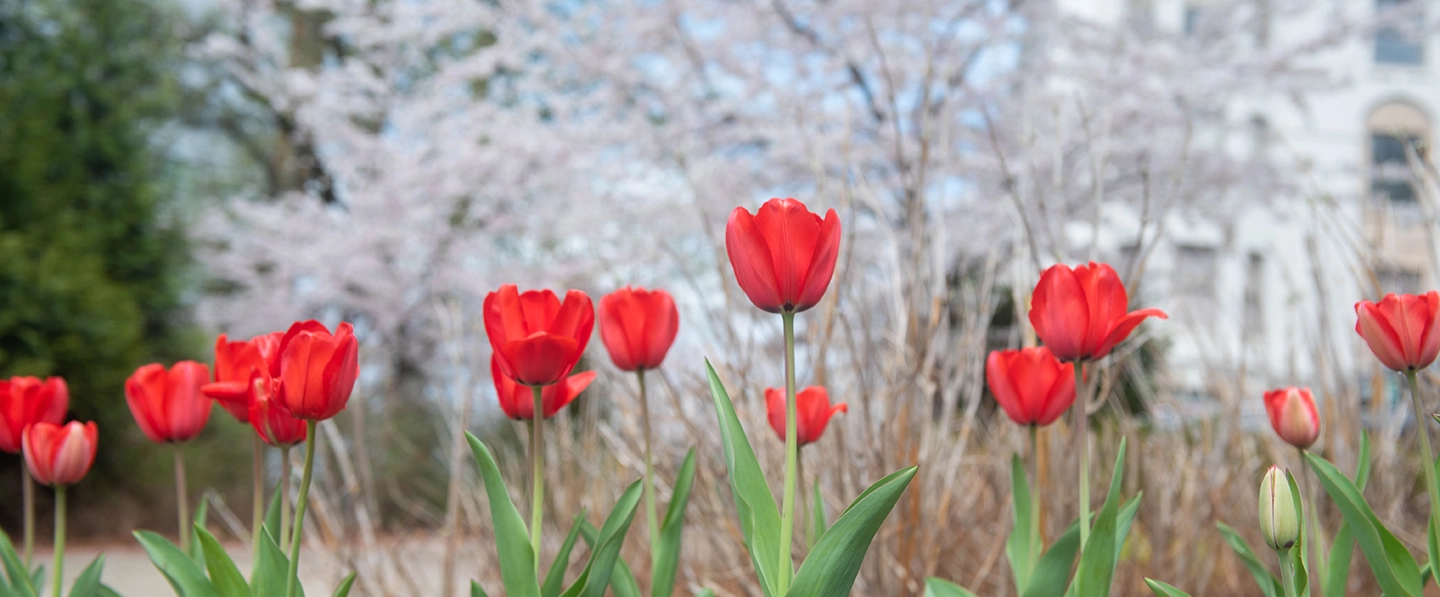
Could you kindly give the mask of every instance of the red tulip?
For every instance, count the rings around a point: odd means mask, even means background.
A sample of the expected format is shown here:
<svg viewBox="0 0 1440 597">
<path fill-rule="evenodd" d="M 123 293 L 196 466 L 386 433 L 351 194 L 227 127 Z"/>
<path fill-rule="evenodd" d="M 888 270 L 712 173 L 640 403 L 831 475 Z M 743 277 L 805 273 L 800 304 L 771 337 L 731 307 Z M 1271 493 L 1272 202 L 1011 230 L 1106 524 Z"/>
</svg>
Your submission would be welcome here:
<svg viewBox="0 0 1440 597">
<path fill-rule="evenodd" d="M 1319 434 L 1320 421 L 1311 391 L 1307 388 L 1289 387 L 1265 392 L 1264 403 L 1273 429 L 1287 443 L 1302 449 L 1307 448 L 1315 442 Z"/>
<path fill-rule="evenodd" d="M 823 220 L 795 199 L 770 199 L 753 215 L 741 206 L 732 212 L 726 227 L 726 243 L 727 253 L 741 289 L 758 308 L 773 313 L 804 311 L 816 305 L 824 295 L 834 273 L 841 236 L 841 224 L 833 208 L 827 211 Z"/>
<path fill-rule="evenodd" d="M 47 422 L 40 422 L 27 427 L 23 435 L 23 452 L 30 474 L 37 482 L 49 486 L 68 486 L 79 482 L 88 472 L 94 461 L 98 444 L 98 431 L 95 422 L 83 423 L 72 421 L 62 426 Z"/>
<path fill-rule="evenodd" d="M 492 355 L 491 364 L 492 375 L 496 388 L 498 400 L 502 409 L 508 417 L 517 420 L 530 420 L 534 418 L 534 401 L 532 388 L 518 383 L 504 374 L 499 368 L 498 359 Z M 575 399 L 596 377 L 594 370 L 580 373 L 569 375 L 558 382 L 542 388 L 542 406 L 544 418 L 549 419 Z"/>
<path fill-rule="evenodd" d="M 201 387 L 204 395 L 214 400 L 241 423 L 249 423 L 251 376 L 258 372 L 268 373 L 272 363 L 278 355 L 278 346 L 284 332 L 272 332 L 241 342 L 230 342 L 224 334 L 218 336 L 215 347 L 215 382 Z"/>
<path fill-rule="evenodd" d="M 1436 324 L 1440 317 L 1440 292 L 1432 291 L 1420 296 L 1387 294 L 1378 304 L 1363 300 L 1355 305 L 1357 316 L 1356 330 L 1365 340 L 1372 351 L 1387 368 L 1398 371 L 1414 371 L 1430 366 L 1440 353 L 1440 330 Z"/>
<path fill-rule="evenodd" d="M 126 381 L 125 390 L 127 403 L 137 423 L 147 438 L 156 443 L 176 443 L 188 441 L 198 435 L 208 420 L 213 403 L 202 394 L 201 389 L 210 379 L 209 369 L 206 365 L 192 361 L 180 361 L 167 370 L 160 364 L 145 365 L 136 370 Z"/>
<path fill-rule="evenodd" d="M 798 391 L 796 397 L 796 409 L 797 439 L 802 446 L 819 440 L 832 416 L 837 413 L 848 412 L 846 403 L 839 403 L 832 406 L 825 387 L 811 386 Z M 766 388 L 765 393 L 769 421 L 773 429 L 781 441 L 785 441 L 786 421 L 785 391 L 777 388 Z"/>
<path fill-rule="evenodd" d="M 540 386 L 558 383 L 572 370 L 584 352 L 594 326 L 593 304 L 586 294 L 577 290 L 568 290 L 563 305 L 550 290 L 519 292 L 514 284 L 505 284 L 497 291 L 488 294 L 483 304 L 485 328 L 500 370 L 507 376 L 523 385 Z"/>
<path fill-rule="evenodd" d="M 270 376 L 278 379 L 283 385 L 283 404 L 295 418 L 310 420 L 323 420 L 331 418 L 344 409 L 352 392 L 358 373 L 358 344 L 349 322 L 341 322 L 333 335 L 322 323 L 310 320 L 294 323 L 281 339 L 277 349 L 279 357 L 272 362 Z"/>
<path fill-rule="evenodd" d="M 627 286 L 603 297 L 599 302 L 600 328 L 602 339 L 616 367 L 624 371 L 658 368 L 675 339 L 679 324 L 678 311 L 670 294 L 662 290 L 633 289 Z"/>
<path fill-rule="evenodd" d="M 1017 424 L 1044 426 L 1052 423 L 1073 404 L 1076 398 L 1073 364 L 1059 361 L 1044 347 L 1015 350 L 991 351 L 986 362 L 986 376 L 989 387 L 997 402 Z"/>
<path fill-rule="evenodd" d="M 1145 318 L 1153 316 L 1163 319 L 1167 317 L 1162 310 L 1150 308 L 1127 313 L 1128 301 L 1125 289 L 1114 269 L 1107 264 L 1091 262 L 1073 269 L 1060 263 L 1043 272 L 1034 292 L 1029 317 L 1036 333 L 1055 356 L 1062 361 L 1096 360 L 1105 357 L 1117 343 L 1125 339 Z"/>
<path fill-rule="evenodd" d="M 278 379 L 258 373 L 252 378 L 247 419 L 260 437 L 267 443 L 276 447 L 287 447 L 305 441 L 307 434 L 306 420 L 292 416 L 285 406 L 283 395 L 283 385 Z"/>
<path fill-rule="evenodd" d="M 8 380 L 0 379 L 0 451 L 11 453 L 20 453 L 22 449 L 22 434 L 27 425 L 42 422 L 57 424 L 63 420 L 68 406 L 68 387 L 61 377 L 49 377 L 43 382 L 35 377 L 13 377 Z"/>
</svg>

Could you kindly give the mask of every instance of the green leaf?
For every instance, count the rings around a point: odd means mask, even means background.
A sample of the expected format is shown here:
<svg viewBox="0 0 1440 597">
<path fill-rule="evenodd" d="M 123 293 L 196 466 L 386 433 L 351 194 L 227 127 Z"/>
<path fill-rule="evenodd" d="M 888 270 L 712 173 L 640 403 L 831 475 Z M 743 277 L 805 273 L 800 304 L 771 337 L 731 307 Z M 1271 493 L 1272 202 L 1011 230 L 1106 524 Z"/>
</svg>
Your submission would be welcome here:
<svg viewBox="0 0 1440 597">
<path fill-rule="evenodd" d="M 1298 484 L 1293 474 L 1286 470 L 1285 475 L 1291 492 L 1292 506 L 1299 515 L 1300 526 L 1297 543 L 1289 552 L 1293 558 L 1292 567 L 1297 595 L 1307 596 L 1309 592 L 1309 568 L 1307 543 L 1309 539 L 1304 533 L 1306 516 L 1306 512 Z"/>
<path fill-rule="evenodd" d="M 101 553 L 95 557 L 76 579 L 69 593 L 69 597 L 100 597 L 101 578 L 105 557 Z"/>
<path fill-rule="evenodd" d="M 16 551 L 7 534 L 0 532 L 0 561 L 9 580 L 9 589 L 19 597 L 32 597 L 37 594 L 29 574 Z"/>
<path fill-rule="evenodd" d="M 198 536 L 200 531 L 204 529 L 205 524 L 208 517 L 208 500 L 202 498 L 197 507 L 193 520 L 191 531 L 192 535 L 190 543 L 190 556 L 197 566 L 203 569 L 206 565 L 206 558 L 199 541 Z"/>
<path fill-rule="evenodd" d="M 251 589 L 253 597 L 270 597 L 286 594 L 289 569 L 288 557 L 280 548 L 268 529 L 263 529 L 259 558 L 252 572 Z M 302 585 L 297 587 L 299 595 L 304 596 L 304 589 Z"/>
<path fill-rule="evenodd" d="M 780 561 L 791 547 L 780 545 L 781 519 L 772 494 L 727 392 L 707 358 L 706 370 L 719 424 L 728 472 L 740 526 L 765 597 L 774 597 L 782 575 L 788 577 L 793 573 L 788 566 L 781 566 Z"/>
<path fill-rule="evenodd" d="M 1323 597 L 1344 597 L 1348 589 L 1351 562 L 1353 558 L 1354 541 L 1353 534 L 1346 522 L 1342 521 L 1332 544 L 1323 578 L 1322 591 Z M 1367 483 L 1370 469 L 1370 445 L 1368 433 L 1362 431 L 1361 442 L 1357 460 L 1357 469 L 1354 477 L 1357 490 L 1363 492 Z"/>
<path fill-rule="evenodd" d="M 629 565 L 621 558 L 616 563 L 610 583 L 610 587 L 617 597 L 641 597 L 639 586 Z M 581 527 L 581 536 L 589 547 L 593 549 L 599 535 L 599 530 L 587 521 L 582 521 Z"/>
<path fill-rule="evenodd" d="M 1147 577 L 1145 581 L 1152 591 L 1158 597 L 1190 597 L 1189 594 L 1164 582 L 1156 581 Z"/>
<path fill-rule="evenodd" d="M 651 575 L 652 590 L 651 597 L 670 597 L 673 592 L 680 556 L 686 508 L 694 478 L 696 466 L 695 449 L 691 448 L 683 462 L 678 474 L 670 502 L 661 525 L 658 547 L 660 552 L 654 556 L 654 563 Z"/>
<path fill-rule="evenodd" d="M 1283 586 L 1280 580 L 1270 572 L 1235 529 L 1222 522 L 1216 522 L 1215 525 L 1231 548 L 1253 576 L 1265 597 L 1279 597 L 1284 595 Z"/>
<path fill-rule="evenodd" d="M 483 589 L 479 583 L 475 581 L 471 581 L 471 597 L 488 597 L 488 595 Z"/>
<path fill-rule="evenodd" d="M 715 597 L 714 591 L 708 588 L 704 588 L 694 596 L 697 597 Z"/>
<path fill-rule="evenodd" d="M 152 562 L 166 578 L 179 597 L 219 597 L 215 588 L 196 564 L 181 550 L 159 535 L 146 531 L 137 531 L 133 534 L 148 554 Z"/>
<path fill-rule="evenodd" d="M 976 597 L 975 594 L 951 582 L 935 577 L 928 577 L 925 582 L 925 588 L 924 597 Z"/>
<path fill-rule="evenodd" d="M 1012 530 L 1006 542 L 1005 553 L 1010 565 L 1017 592 L 1022 593 L 1029 582 L 1030 574 L 1040 556 L 1033 526 L 1034 508 L 1023 462 L 1018 454 L 1013 454 L 1012 459 Z"/>
<path fill-rule="evenodd" d="M 858 496 L 819 540 L 803 562 L 786 597 L 798 597 L 848 595 L 873 537 L 915 475 L 918 468 L 912 466 L 889 475 L 873 484 Z"/>
<path fill-rule="evenodd" d="M 122 597 L 118 592 L 102 583 L 100 586 L 98 593 L 99 597 Z"/>
<path fill-rule="evenodd" d="M 1087 549 L 1082 550 L 1081 559 L 1073 584 L 1077 595 L 1109 595 L 1118 556 L 1117 542 L 1123 542 L 1123 537 L 1117 538 L 1117 515 L 1126 447 L 1126 440 L 1122 438 L 1106 499 L 1095 519 Z"/>
<path fill-rule="evenodd" d="M 559 551 L 553 561 L 541 587 L 541 594 L 545 597 L 554 597 L 560 594 L 563 588 L 564 576 L 575 543 L 581 531 L 581 526 L 585 519 L 587 512 L 583 509 L 572 522 L 571 528 Z"/>
<path fill-rule="evenodd" d="M 825 512 L 825 507 L 819 481 L 816 477 L 813 487 L 811 513 L 808 525 L 808 548 L 813 549 L 815 543 L 821 535 L 825 533 L 828 527 L 828 522 Z"/>
<path fill-rule="evenodd" d="M 356 576 L 356 572 L 352 572 L 346 577 L 345 577 L 332 594 L 332 597 L 347 597 L 355 580 Z"/>
<path fill-rule="evenodd" d="M 1353 483 L 1330 462 L 1314 454 L 1306 452 L 1305 457 L 1331 499 L 1341 511 L 1378 583 L 1388 597 L 1418 597 L 1422 591 L 1421 577 L 1418 565 L 1406 549 L 1378 520 Z"/>
<path fill-rule="evenodd" d="M 529 534 L 526 525 L 510 498 L 497 464 L 487 447 L 468 431 L 466 436 L 479 467 L 490 506 L 501 573 L 506 595 L 514 597 L 540 597 L 540 591 L 535 568 L 535 555 L 528 538 Z"/>
<path fill-rule="evenodd" d="M 205 530 L 197 526 L 195 533 L 198 545 L 202 552 L 205 565 L 209 573 L 210 580 L 221 597 L 249 597 L 251 593 L 250 588 L 229 555 L 213 536 Z"/>
<path fill-rule="evenodd" d="M 619 559 L 619 553 L 636 511 L 641 497 L 643 488 L 642 481 L 636 481 L 629 486 L 616 503 L 599 532 L 591 553 L 590 560 L 575 583 L 561 595 L 564 597 L 603 597 Z"/>
<path fill-rule="evenodd" d="M 281 487 L 277 485 L 268 504 L 265 519 L 263 523 L 263 532 L 267 532 L 273 537 L 279 537 L 281 533 L 280 528 L 282 498 Z M 258 540 L 261 538 L 257 537 L 252 540 Z"/>
<path fill-rule="evenodd" d="M 1032 571 L 1029 584 L 1021 594 L 1025 597 L 1058 597 L 1065 593 L 1079 547 L 1079 532 L 1078 521 L 1073 521 L 1064 533 L 1043 553 Z"/>
</svg>

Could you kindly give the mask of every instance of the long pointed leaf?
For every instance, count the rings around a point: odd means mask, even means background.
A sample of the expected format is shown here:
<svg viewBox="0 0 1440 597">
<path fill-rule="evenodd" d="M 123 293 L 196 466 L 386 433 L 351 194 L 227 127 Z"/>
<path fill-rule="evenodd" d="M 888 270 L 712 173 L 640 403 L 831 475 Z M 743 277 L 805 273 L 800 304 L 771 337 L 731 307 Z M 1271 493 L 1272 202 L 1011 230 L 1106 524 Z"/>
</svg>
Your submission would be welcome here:
<svg viewBox="0 0 1440 597">
<path fill-rule="evenodd" d="M 212 535 L 202 528 L 196 527 L 195 534 L 198 545 L 202 551 L 203 557 L 211 582 L 221 597 L 247 597 L 251 596 L 251 590 L 236 566 L 224 549 Z"/>
<path fill-rule="evenodd" d="M 949 581 L 933 577 L 928 577 L 925 582 L 925 588 L 924 597 L 976 597 L 975 594 Z"/>
<path fill-rule="evenodd" d="M 1017 592 L 1022 592 L 1029 583 L 1030 574 L 1039 556 L 1038 544 L 1035 546 L 1034 509 L 1023 463 L 1018 454 L 1013 454 L 1012 459 L 1011 475 L 1012 487 L 1012 530 L 1006 542 L 1005 553 L 1011 568 Z"/>
<path fill-rule="evenodd" d="M 146 531 L 138 531 L 133 534 L 144 548 L 155 566 L 164 576 L 179 597 L 219 597 L 215 588 L 204 574 L 184 552 L 159 535 Z"/>
<path fill-rule="evenodd" d="M 1109 595 L 1119 550 L 1116 542 L 1123 542 L 1123 537 L 1117 538 L 1117 514 L 1127 440 L 1122 439 L 1118 452 L 1110 486 L 1104 503 L 1096 517 L 1086 549 L 1082 549 L 1081 560 L 1073 583 L 1077 595 Z"/>
<path fill-rule="evenodd" d="M 352 572 L 346 577 L 345 577 L 332 594 L 332 597 L 347 597 L 351 589 L 356 578 L 356 572 Z"/>
<path fill-rule="evenodd" d="M 1378 583 L 1388 597 L 1418 597 L 1422 591 L 1421 574 L 1415 560 L 1398 540 L 1380 523 L 1353 483 L 1331 463 L 1320 457 L 1307 452 L 1305 458 L 1315 472 L 1327 493 L 1340 510 L 1355 536 L 1356 540 Z"/>
<path fill-rule="evenodd" d="M 204 529 L 208 516 L 208 499 L 201 498 L 193 518 L 193 522 L 191 527 L 190 556 L 197 566 L 203 569 L 206 565 L 206 559 L 198 538 L 198 534 L 200 530 Z"/>
<path fill-rule="evenodd" d="M 739 421 L 727 392 L 707 358 L 706 370 L 719 424 L 732 491 L 743 536 L 765 596 L 775 597 L 781 575 L 790 576 L 791 570 L 780 565 L 781 556 L 789 552 L 790 546 L 780 546 L 781 519 L 772 494 L 752 448 Z"/>
<path fill-rule="evenodd" d="M 1190 595 L 1179 589 L 1165 583 L 1146 578 L 1145 581 L 1152 591 L 1158 597 L 1190 597 Z"/>
<path fill-rule="evenodd" d="M 98 554 L 77 578 L 68 593 L 69 597 L 99 597 L 101 588 L 101 579 L 105 558 L 104 554 Z"/>
<path fill-rule="evenodd" d="M 37 593 L 29 574 L 9 538 L 4 532 L 0 530 L 0 561 L 9 580 L 9 589 L 21 597 L 31 597 Z"/>
<path fill-rule="evenodd" d="M 479 467 L 490 507 L 502 578 L 506 595 L 513 597 L 540 597 L 540 591 L 535 565 L 534 552 L 528 538 L 528 529 L 510 498 L 497 464 L 487 447 L 471 433 L 465 433 Z"/>
<path fill-rule="evenodd" d="M 1033 569 L 1029 584 L 1021 595 L 1025 597 L 1059 597 L 1065 593 L 1079 547 L 1079 531 L 1078 522 L 1072 522 L 1062 535 L 1042 555 Z"/>
<path fill-rule="evenodd" d="M 470 590 L 471 597 L 488 597 L 488 595 L 483 589 L 479 583 L 472 580 Z"/>
<path fill-rule="evenodd" d="M 801 565 L 794 582 L 786 597 L 804 597 L 838 595 L 848 595 L 873 537 L 915 475 L 917 468 L 913 466 L 888 475 L 860 494 L 819 540 Z"/>
<path fill-rule="evenodd" d="M 252 570 L 251 589 L 253 597 L 270 597 L 285 594 L 287 588 L 289 561 L 287 556 L 280 548 L 268 529 L 263 529 L 259 559 Z M 298 595 L 305 595 L 303 584 L 297 586 Z"/>
<path fill-rule="evenodd" d="M 1266 597 L 1277 597 L 1283 595 L 1283 586 L 1278 578 L 1272 574 L 1235 529 L 1222 522 L 1216 522 L 1215 525 L 1227 543 L 1249 571 Z"/>
<path fill-rule="evenodd" d="M 650 597 L 670 597 L 673 593 L 681 549 L 685 514 L 690 492 L 694 479 L 696 464 L 695 450 L 691 447 L 681 466 L 667 511 L 661 524 L 659 544 L 659 554 L 655 555 L 651 578 L 652 588 Z"/>
<path fill-rule="evenodd" d="M 618 559 L 610 581 L 610 588 L 614 593 L 616 597 L 641 597 L 642 593 L 633 573 L 628 564 L 622 559 Z M 593 550 L 599 535 L 600 531 L 587 521 L 582 521 L 580 526 L 581 536 L 589 548 Z"/>
<path fill-rule="evenodd" d="M 642 481 L 637 481 L 627 488 L 611 511 L 600 531 L 591 553 L 590 560 L 575 583 L 563 593 L 561 597 L 602 597 L 608 587 L 626 535 L 632 522 L 642 494 Z"/>
<path fill-rule="evenodd" d="M 585 519 L 587 512 L 583 509 L 572 522 L 571 529 L 552 563 L 541 587 L 541 593 L 543 597 L 556 597 L 563 589 L 564 577 L 574 545 L 581 532 L 581 526 Z"/>
</svg>

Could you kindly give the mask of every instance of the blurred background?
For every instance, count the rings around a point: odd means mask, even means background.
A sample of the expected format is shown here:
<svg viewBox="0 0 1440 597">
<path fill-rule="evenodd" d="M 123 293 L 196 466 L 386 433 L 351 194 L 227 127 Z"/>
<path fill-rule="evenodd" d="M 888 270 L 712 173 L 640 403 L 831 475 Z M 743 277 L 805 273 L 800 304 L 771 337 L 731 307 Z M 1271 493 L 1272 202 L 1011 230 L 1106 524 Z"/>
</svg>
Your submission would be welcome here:
<svg viewBox="0 0 1440 597">
<path fill-rule="evenodd" d="M 689 446 L 701 455 L 677 594 L 758 595 L 735 521 L 701 358 L 715 363 L 777 488 L 783 449 L 765 424 L 763 388 L 782 384 L 780 321 L 753 308 L 735 284 L 722 245 L 729 211 L 786 195 L 840 214 L 845 231 L 838 272 L 824 303 L 799 317 L 801 385 L 823 385 L 850 408 L 804 456 L 834 515 L 873 480 L 911 463 L 922 470 L 871 548 L 855 594 L 917 595 L 925 575 L 945 576 L 987 596 L 1013 592 L 1002 549 L 1009 526 L 1009 459 L 1026 441 L 984 390 L 986 351 L 1035 343 L 1024 310 L 1041 267 L 1103 259 L 1120 271 L 1135 305 L 1167 309 L 1101 364 L 1095 479 L 1107 478 L 1119 436 L 1130 438 L 1126 491 L 1147 494 L 1121 563 L 1117 594 L 1145 595 L 1142 574 L 1203 594 L 1259 594 L 1212 524 L 1223 519 L 1252 537 L 1257 479 L 1268 464 L 1300 465 L 1267 428 L 1260 392 L 1283 385 L 1311 386 L 1322 409 L 1320 453 L 1351 470 L 1362 430 L 1374 438 L 1376 466 L 1366 497 L 1403 542 L 1423 549 L 1425 503 L 1399 378 L 1382 371 L 1353 330 L 1355 301 L 1435 288 L 1440 277 L 1440 176 L 1431 150 L 1440 116 L 1440 8 L 1422 0 L 492 0 L 0 0 L 0 375 L 63 375 L 72 387 L 72 417 L 101 424 L 97 469 L 72 494 L 72 532 L 122 551 L 135 527 L 173 532 L 169 450 L 147 444 L 124 406 L 122 381 L 138 364 L 211 358 L 215 334 L 249 337 L 307 318 L 354 322 L 361 344 L 361 378 L 347 412 L 325 424 L 312 507 L 312 546 L 333 570 L 357 569 L 363 595 L 443 594 L 474 578 L 498 588 L 487 504 L 458 435 L 468 429 L 495 446 L 516 490 L 526 475 L 520 436 L 496 405 L 479 302 L 502 283 L 604 294 L 624 284 L 669 289 L 681 307 L 681 333 L 652 391 L 662 479 L 671 479 Z M 582 508 L 602 513 L 643 470 L 634 379 L 615 370 L 596 341 L 584 365 L 601 377 L 559 420 L 549 451 L 549 537 Z M 249 509 L 249 430 L 217 409 L 203 437 L 188 447 L 192 493 L 209 497 L 215 528 L 242 538 Z M 1074 514 L 1073 453 L 1065 420 L 1041 433 L 1041 487 L 1051 536 Z M 0 526 L 19 532 L 19 483 L 0 483 Z M 645 579 L 644 522 L 636 521 L 626 555 Z M 1377 594 L 1362 564 L 1355 566 L 1353 594 Z M 0 458 L 0 479 L 19 479 L 19 457 Z M 41 537 L 48 537 L 49 492 L 40 499 Z M 286 469 L 272 454 L 271 479 Z"/>
</svg>

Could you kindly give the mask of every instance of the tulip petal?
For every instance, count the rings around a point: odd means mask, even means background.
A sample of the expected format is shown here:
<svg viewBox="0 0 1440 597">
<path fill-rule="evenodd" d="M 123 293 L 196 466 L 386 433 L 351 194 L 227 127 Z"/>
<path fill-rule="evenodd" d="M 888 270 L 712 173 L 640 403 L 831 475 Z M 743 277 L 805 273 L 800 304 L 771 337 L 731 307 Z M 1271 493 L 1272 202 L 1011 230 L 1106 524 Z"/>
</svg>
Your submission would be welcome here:
<svg viewBox="0 0 1440 597">
<path fill-rule="evenodd" d="M 757 225 L 755 217 L 742 207 L 737 207 L 732 213 L 726 226 L 726 250 L 738 283 L 747 296 L 758 308 L 770 312 L 779 313 L 784 306 L 771 249 L 765 236 Z"/>
<path fill-rule="evenodd" d="M 517 382 L 527 385 L 550 385 L 564 377 L 574 365 L 578 344 L 574 339 L 542 333 L 538 333 L 528 338 L 508 342 L 499 348 L 502 370 L 506 369 L 507 363 L 512 369 L 505 374 L 513 373 L 513 377 Z"/>
<path fill-rule="evenodd" d="M 168 374 L 163 365 L 157 364 L 150 364 L 138 368 L 126 381 L 125 390 L 127 405 L 143 434 L 151 441 L 157 443 L 167 442 L 171 432 L 165 399 Z"/>
<path fill-rule="evenodd" d="M 814 249 L 814 253 L 810 260 L 809 270 L 805 275 L 805 281 L 796 306 L 796 311 L 802 311 L 813 307 L 822 299 L 834 275 L 841 238 L 841 224 L 834 209 L 829 209 L 826 214 L 818 232 L 818 241 Z"/>
<path fill-rule="evenodd" d="M 1073 271 L 1061 263 L 1043 272 L 1033 294 L 1029 318 L 1037 335 L 1059 360 L 1072 361 L 1087 358 L 1084 342 L 1090 323 L 1090 309 L 1084 289 Z"/>
<path fill-rule="evenodd" d="M 1109 352 L 1108 348 L 1102 348 L 1107 341 L 1112 327 L 1106 324 L 1119 321 L 1125 317 L 1128 306 L 1128 299 L 1126 291 L 1114 269 L 1107 264 L 1091 262 L 1075 269 L 1075 276 L 1084 289 L 1087 306 L 1089 307 L 1089 325 L 1085 332 L 1084 346 L 1089 358 L 1100 358 Z"/>
<path fill-rule="evenodd" d="M 1114 326 L 1095 349 L 1090 358 L 1100 358 L 1108 354 L 1117 345 L 1126 338 L 1148 317 L 1156 317 L 1162 319 L 1167 319 L 1168 315 L 1160 309 L 1152 308 L 1147 308 L 1128 313 L 1115 322 Z"/>
<path fill-rule="evenodd" d="M 986 378 L 993 397 L 1002 409 L 1015 423 L 1024 425 L 1031 423 L 1020 401 L 1020 395 L 1014 384 L 1007 373 L 1010 367 L 1010 362 L 1017 351 L 997 351 L 990 352 L 986 361 Z"/>
<path fill-rule="evenodd" d="M 782 300 L 791 303 L 790 308 L 797 308 L 806 280 L 820 235 L 820 217 L 808 211 L 802 203 L 791 198 L 783 199 L 772 199 L 763 204 L 755 218 L 757 227 L 766 240 L 775 272 L 779 294 Z"/>
<path fill-rule="evenodd" d="M 1042 408 L 1037 411 L 1035 425 L 1046 426 L 1052 423 L 1074 404 L 1076 397 L 1074 370 L 1075 365 L 1071 363 L 1062 363 L 1051 387 L 1047 393 L 1047 398 Z"/>
<path fill-rule="evenodd" d="M 593 370 L 571 375 L 560 382 L 545 389 L 552 394 L 543 397 L 544 417 L 548 419 L 573 402 L 593 381 L 597 375 Z M 533 410 L 533 403 L 530 408 Z"/>
<path fill-rule="evenodd" d="M 523 325 L 523 332 L 516 337 L 523 337 L 533 333 L 543 331 L 556 332 L 557 318 L 564 307 L 554 293 L 548 290 L 531 290 L 518 294 L 518 304 L 520 317 L 518 321 Z M 566 302 L 568 303 L 571 297 L 567 296 Z M 564 335 L 569 335 L 568 330 Z M 571 325 L 568 321 L 565 325 Z"/>
<path fill-rule="evenodd" d="M 1401 347 L 1399 335 L 1382 313 L 1376 304 L 1369 301 L 1362 301 L 1356 304 L 1357 317 L 1356 330 L 1379 360 L 1389 369 L 1403 371 L 1407 368 Z"/>
</svg>

